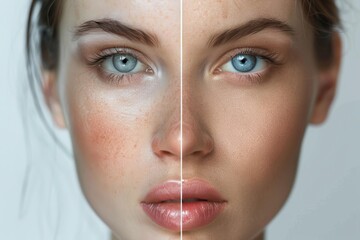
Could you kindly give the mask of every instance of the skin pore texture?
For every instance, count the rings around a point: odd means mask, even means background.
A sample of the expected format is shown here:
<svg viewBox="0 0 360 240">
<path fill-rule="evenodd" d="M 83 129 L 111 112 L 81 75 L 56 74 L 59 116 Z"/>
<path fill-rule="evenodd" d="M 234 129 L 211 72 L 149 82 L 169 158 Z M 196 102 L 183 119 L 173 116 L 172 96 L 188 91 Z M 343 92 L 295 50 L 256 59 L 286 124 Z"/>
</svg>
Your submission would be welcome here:
<svg viewBox="0 0 360 240">
<path fill-rule="evenodd" d="M 334 36 L 334 61 L 329 67 L 319 69 L 315 59 L 312 30 L 304 18 L 300 3 L 294 0 L 245 0 L 183 1 L 182 64 L 182 93 L 181 91 L 180 1 L 134 0 L 116 1 L 76 0 L 65 1 L 60 27 L 60 53 L 59 64 L 55 72 L 44 72 L 44 92 L 54 120 L 59 127 L 68 129 L 71 135 L 79 179 L 85 196 L 94 210 L 109 227 L 117 240 L 146 239 L 180 239 L 180 233 L 162 228 L 151 220 L 142 209 L 140 203 L 151 188 L 166 181 L 180 179 L 181 154 L 183 180 L 205 180 L 217 189 L 226 202 L 226 206 L 219 216 L 208 225 L 183 232 L 183 240 L 202 239 L 261 240 L 266 226 L 284 204 L 293 186 L 303 137 L 308 123 L 320 123 L 325 119 L 335 93 L 340 57 L 340 39 Z M 138 70 L 127 74 L 117 72 L 113 67 L 111 56 L 121 53 L 137 57 Z M 232 69 L 231 60 L 239 54 L 256 57 L 257 67 L 250 72 L 239 72 Z M 180 118 L 182 94 L 182 123 Z"/>
</svg>

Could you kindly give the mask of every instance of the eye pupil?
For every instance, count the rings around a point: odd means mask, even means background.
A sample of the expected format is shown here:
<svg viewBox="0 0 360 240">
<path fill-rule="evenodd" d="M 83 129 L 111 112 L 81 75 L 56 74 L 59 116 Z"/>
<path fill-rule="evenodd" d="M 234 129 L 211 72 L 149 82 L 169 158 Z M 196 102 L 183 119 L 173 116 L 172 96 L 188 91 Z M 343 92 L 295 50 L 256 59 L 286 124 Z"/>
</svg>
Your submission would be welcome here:
<svg viewBox="0 0 360 240">
<path fill-rule="evenodd" d="M 135 69 L 135 68 L 137 64 L 137 60 L 134 56 L 127 54 L 115 54 L 117 55 L 113 56 L 113 64 L 116 70 L 122 73 L 127 73 Z"/>
<path fill-rule="evenodd" d="M 255 56 L 249 55 L 239 54 L 234 57 L 233 57 L 231 61 L 233 66 L 237 71 L 242 72 L 249 72 L 253 70 L 256 66 L 257 62 L 257 58 Z"/>
<path fill-rule="evenodd" d="M 247 63 L 247 59 L 245 58 L 244 58 L 240 60 L 241 64 L 246 64 Z"/>
</svg>

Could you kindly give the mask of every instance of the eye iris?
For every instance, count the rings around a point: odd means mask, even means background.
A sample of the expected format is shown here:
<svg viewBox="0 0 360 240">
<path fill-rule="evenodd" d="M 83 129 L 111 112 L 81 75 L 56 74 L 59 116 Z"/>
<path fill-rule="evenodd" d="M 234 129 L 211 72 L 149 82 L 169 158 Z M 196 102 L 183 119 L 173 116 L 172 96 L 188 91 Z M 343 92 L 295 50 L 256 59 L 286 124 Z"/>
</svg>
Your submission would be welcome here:
<svg viewBox="0 0 360 240">
<path fill-rule="evenodd" d="M 236 55 L 233 59 L 232 57 L 232 64 L 235 69 L 240 72 L 249 72 L 255 68 L 257 63 L 257 58 L 254 56 L 250 55 L 238 54 L 240 55 Z"/>
<path fill-rule="evenodd" d="M 127 73 L 135 69 L 135 68 L 137 64 L 137 59 L 134 57 L 128 54 L 118 54 L 113 57 L 113 64 L 116 70 L 120 72 Z"/>
</svg>

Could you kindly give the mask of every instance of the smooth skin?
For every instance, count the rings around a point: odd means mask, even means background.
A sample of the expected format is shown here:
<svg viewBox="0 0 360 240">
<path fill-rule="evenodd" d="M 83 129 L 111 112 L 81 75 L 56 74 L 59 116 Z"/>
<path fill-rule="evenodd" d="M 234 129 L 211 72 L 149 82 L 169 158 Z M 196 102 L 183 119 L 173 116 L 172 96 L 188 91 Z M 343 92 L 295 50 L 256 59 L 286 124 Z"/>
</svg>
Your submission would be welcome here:
<svg viewBox="0 0 360 240">
<path fill-rule="evenodd" d="M 340 40 L 334 34 L 334 46 L 335 58 L 330 66 L 320 69 L 315 59 L 312 30 L 304 20 L 302 10 L 299 1 L 285 0 L 263 1 L 215 1 L 200 0 L 196 1 L 184 1 L 183 82 L 184 113 L 183 118 L 186 133 L 193 133 L 192 144 L 183 149 L 183 170 L 184 178 L 200 177 L 208 180 L 218 188 L 229 203 L 223 214 L 211 224 L 201 229 L 184 233 L 184 239 L 229 239 L 248 240 L 256 237 L 283 206 L 292 188 L 296 172 L 301 144 L 306 127 L 310 123 L 320 123 L 324 121 L 334 96 L 340 61 Z M 289 29 L 279 28 L 275 26 L 225 41 L 214 47 L 207 43 L 225 31 L 238 27 L 243 27 L 250 22 L 276 20 L 286 24 Z M 257 70 L 248 73 L 232 72 L 231 68 L 224 67 L 234 55 L 250 52 L 257 53 L 268 59 Z M 200 143 L 203 138 L 211 139 L 211 147 L 205 146 L 195 148 L 196 143 Z"/>
<path fill-rule="evenodd" d="M 183 240 L 197 239 L 261 240 L 266 226 L 284 204 L 293 186 L 302 140 L 308 123 L 320 123 L 325 120 L 335 94 L 341 54 L 341 44 L 338 35 L 334 34 L 334 58 L 330 66 L 320 68 L 315 59 L 312 30 L 304 18 L 300 4 L 294 0 L 253 1 L 241 0 L 209 0 L 183 1 L 182 83 L 180 77 L 180 1 L 134 0 L 115 1 L 76 0 L 66 1 L 60 27 L 60 59 L 56 71 L 44 71 L 44 93 L 54 120 L 60 128 L 66 128 L 70 131 L 79 178 L 85 196 L 95 211 L 111 229 L 114 239 L 179 239 L 180 234 L 163 229 L 151 221 L 142 210 L 139 204 L 150 188 L 167 180 L 180 180 L 180 153 L 183 157 L 183 179 L 203 179 L 215 186 L 228 203 L 223 213 L 209 225 L 183 233 Z M 145 32 L 157 40 L 154 46 L 97 29 L 77 34 L 80 26 L 90 20 L 113 19 L 131 27 Z M 227 30 L 242 26 L 260 19 L 275 20 L 282 23 L 291 29 L 291 33 L 273 26 L 213 45 L 213 40 Z M 92 61 L 104 53 L 113 54 L 125 52 L 135 55 L 142 64 L 139 71 L 129 74 L 115 72 L 109 60 Z M 257 57 L 256 71 L 243 73 L 234 70 L 229 62 L 238 54 L 245 54 Z M 182 92 L 183 122 L 180 121 L 180 105 Z M 182 136 L 183 149 L 179 148 Z"/>
</svg>

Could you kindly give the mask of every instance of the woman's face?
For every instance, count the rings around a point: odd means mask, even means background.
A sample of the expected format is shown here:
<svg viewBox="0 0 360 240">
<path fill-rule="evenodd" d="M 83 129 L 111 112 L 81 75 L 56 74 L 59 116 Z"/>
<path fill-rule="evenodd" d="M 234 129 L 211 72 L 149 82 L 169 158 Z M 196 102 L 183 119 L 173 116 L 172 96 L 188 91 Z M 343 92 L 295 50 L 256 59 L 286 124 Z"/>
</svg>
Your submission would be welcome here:
<svg viewBox="0 0 360 240">
<path fill-rule="evenodd" d="M 79 178 L 84 194 L 95 211 L 107 224 L 118 239 L 179 239 L 180 226 L 184 230 L 182 239 L 233 239 L 250 240 L 259 234 L 284 204 L 292 187 L 304 131 L 316 108 L 319 83 L 310 28 L 304 21 L 299 1 L 280 0 L 266 1 L 227 0 L 211 1 L 206 0 L 184 1 L 182 23 L 180 1 L 110 0 L 105 1 L 87 0 L 65 1 L 60 29 L 60 58 L 53 91 L 49 101 L 54 118 L 58 125 L 70 129 Z M 181 215 L 179 200 L 181 194 L 184 198 Z M 183 29 L 181 42 L 181 24 Z"/>
</svg>

